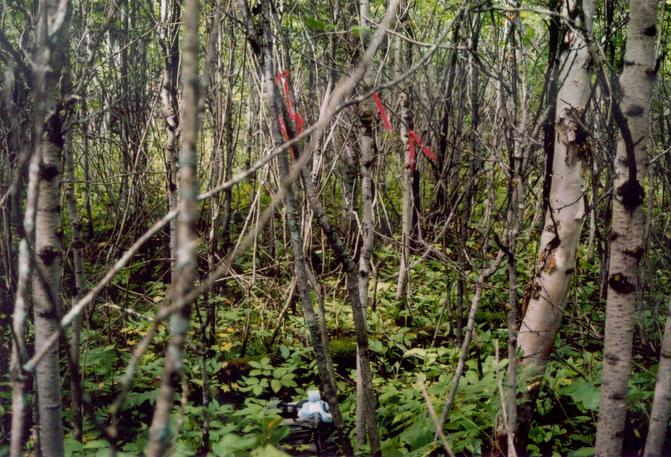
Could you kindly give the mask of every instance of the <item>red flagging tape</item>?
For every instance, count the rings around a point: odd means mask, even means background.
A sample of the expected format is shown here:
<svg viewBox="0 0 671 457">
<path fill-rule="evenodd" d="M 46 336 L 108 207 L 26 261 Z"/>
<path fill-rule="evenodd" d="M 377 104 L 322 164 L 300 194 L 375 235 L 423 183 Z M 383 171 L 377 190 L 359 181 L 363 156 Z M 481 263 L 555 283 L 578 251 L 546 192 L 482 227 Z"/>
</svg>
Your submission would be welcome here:
<svg viewBox="0 0 671 457">
<path fill-rule="evenodd" d="M 302 131 L 304 123 L 302 116 L 298 113 L 293 111 L 293 109 L 289 86 L 290 71 L 286 70 L 285 71 L 278 73 L 275 78 L 275 83 L 279 86 L 281 82 L 285 96 L 285 101 L 288 115 L 291 120 L 294 121 L 296 134 L 300 134 Z M 280 129 L 286 141 L 288 139 L 288 131 L 283 119 L 280 118 Z"/>
<path fill-rule="evenodd" d="M 283 118 L 281 115 L 278 115 L 278 119 L 280 130 L 282 136 L 285 141 L 289 141 L 289 137 L 287 127 Z"/>
<path fill-rule="evenodd" d="M 275 78 L 275 84 L 279 86 L 281 82 L 284 91 L 286 107 L 289 118 L 294 122 L 296 134 L 301 134 L 304 125 L 304 121 L 301 115 L 293 110 L 289 86 L 290 71 L 286 70 L 277 74 Z M 409 130 L 408 135 L 408 154 L 410 171 L 414 173 L 417 157 L 416 146 L 419 146 L 424 155 L 431 161 L 436 162 L 437 158 L 431 149 L 423 143 L 421 139 L 413 130 Z M 388 131 L 392 132 L 392 127 L 382 102 L 377 92 L 372 97 L 377 109 L 384 127 Z M 281 133 L 286 142 L 289 140 L 288 129 L 282 116 L 278 116 L 278 120 Z"/>
<path fill-rule="evenodd" d="M 408 149 L 409 164 L 409 168 L 411 173 L 413 173 L 415 169 L 416 155 L 415 140 L 415 136 L 413 135 L 409 135 L 408 142 L 409 151 Z"/>
<path fill-rule="evenodd" d="M 304 123 L 302 116 L 298 113 L 290 113 L 290 118 L 294 121 L 296 129 L 296 134 L 298 134 L 302 133 L 302 130 Z"/>
<path fill-rule="evenodd" d="M 372 96 L 374 102 L 376 106 L 383 124 L 386 130 L 391 132 L 392 128 L 390 122 L 383 105 L 378 94 L 374 93 Z"/>
<path fill-rule="evenodd" d="M 420 147 L 425 156 L 431 161 L 436 162 L 437 158 L 433 152 L 428 146 L 424 145 L 421 139 L 414 131 L 415 130 L 410 130 L 408 134 L 410 139 L 417 143 Z"/>
<path fill-rule="evenodd" d="M 409 165 L 411 172 L 414 172 L 417 158 L 417 154 L 416 147 L 419 146 L 422 152 L 427 158 L 435 163 L 437 160 L 436 156 L 430 148 L 424 144 L 419 136 L 413 130 L 409 130 L 408 135 L 408 151 Z M 392 127 L 382 102 L 378 94 L 379 93 L 373 93 L 372 97 L 384 126 L 387 131 L 392 131 Z"/>
</svg>

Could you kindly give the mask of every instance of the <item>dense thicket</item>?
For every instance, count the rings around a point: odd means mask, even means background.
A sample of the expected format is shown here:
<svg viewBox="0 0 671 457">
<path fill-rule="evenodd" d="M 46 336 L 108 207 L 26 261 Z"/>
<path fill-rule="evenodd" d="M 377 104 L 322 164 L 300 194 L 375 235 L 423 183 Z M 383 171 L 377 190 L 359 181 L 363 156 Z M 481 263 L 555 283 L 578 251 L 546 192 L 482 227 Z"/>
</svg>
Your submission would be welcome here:
<svg viewBox="0 0 671 457">
<path fill-rule="evenodd" d="M 666 437 L 669 420 L 671 250 L 671 132 L 668 0 L 384 1 L 114 0 L 6 0 L 0 12 L 0 455 L 218 455 L 277 455 L 273 446 L 298 455 L 302 451 L 285 443 L 288 430 L 280 415 L 281 404 L 307 398 L 307 390 L 319 388 L 331 411 L 342 455 L 666 455 L 671 449 Z"/>
</svg>

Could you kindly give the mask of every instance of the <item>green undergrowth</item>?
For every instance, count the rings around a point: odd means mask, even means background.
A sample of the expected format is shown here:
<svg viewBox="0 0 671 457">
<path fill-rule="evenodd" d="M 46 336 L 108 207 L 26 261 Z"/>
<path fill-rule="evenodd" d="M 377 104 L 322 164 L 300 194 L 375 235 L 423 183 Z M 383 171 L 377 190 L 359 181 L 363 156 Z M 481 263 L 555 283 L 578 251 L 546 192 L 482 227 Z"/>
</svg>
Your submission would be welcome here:
<svg viewBox="0 0 671 457">
<path fill-rule="evenodd" d="M 288 430 L 279 414 L 279 402 L 300 400 L 318 384 L 317 370 L 299 303 L 289 309 L 282 322 L 278 319 L 286 298 L 281 293 L 285 277 L 260 277 L 248 290 L 232 283 L 210 297 L 217 309 L 216 342 L 204 351 L 200 338 L 204 301 L 196 308 L 185 356 L 184 380 L 176 398 L 171 424 L 177 432 L 171 456 L 192 456 L 203 450 L 205 417 L 209 425 L 210 455 L 218 456 L 276 455 Z M 419 263 L 412 271 L 407 301 L 394 298 L 398 259 L 391 250 L 381 246 L 377 253 L 377 273 L 371 279 L 371 304 L 368 317 L 369 339 L 383 456 L 425 456 L 441 454 L 441 445 L 434 441 L 435 428 L 419 386 L 425 386 L 435 411 L 440 414 L 452 384 L 460 350 L 455 306 L 457 273 L 466 275 L 467 292 L 463 302 L 468 306 L 477 272 L 456 273 L 433 259 Z M 583 252 L 566 312 L 567 316 L 539 393 L 537 413 L 529 435 L 529 455 L 591 455 L 599 401 L 603 308 L 599 298 L 598 271 Z M 506 295 L 507 275 L 504 265 L 492 278 L 482 297 L 473 337 L 455 401 L 443 429 L 452 450 L 459 455 L 484 455 L 492 449 L 507 365 Z M 83 444 L 68 436 L 66 443 L 69 456 L 107 455 L 109 444 L 101 432 L 109 421 L 109 410 L 121 390 L 120 381 L 136 345 L 150 329 L 153 304 L 130 296 L 127 306 L 134 314 L 99 305 L 83 335 L 82 369 L 89 412 Z M 166 326 L 161 326 L 145 354 L 141 357 L 129 392 L 118 417 L 117 455 L 138 455 L 145 447 L 161 374 L 168 333 Z M 339 402 L 349 430 L 354 430 L 356 350 L 354 328 L 342 278 L 321 276 L 330 341 L 329 347 L 335 366 Z M 634 450 L 644 436 L 655 378 L 654 347 L 638 340 L 629 398 L 631 426 L 624 441 Z M 156 304 L 167 287 L 155 281 L 147 286 L 148 295 Z M 642 330 L 659 325 L 651 310 L 641 313 Z M 520 284 L 524 284 L 530 272 L 519 270 Z M 204 388 L 210 401 L 203 406 Z M 66 410 L 66 424 L 71 422 L 71 412 Z"/>
</svg>

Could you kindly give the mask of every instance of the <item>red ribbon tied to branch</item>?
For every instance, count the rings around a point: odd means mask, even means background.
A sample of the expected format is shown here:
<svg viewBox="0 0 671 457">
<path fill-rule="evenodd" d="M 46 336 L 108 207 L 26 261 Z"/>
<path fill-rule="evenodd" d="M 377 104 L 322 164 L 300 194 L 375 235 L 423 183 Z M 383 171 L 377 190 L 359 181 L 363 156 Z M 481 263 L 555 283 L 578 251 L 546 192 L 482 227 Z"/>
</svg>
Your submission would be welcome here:
<svg viewBox="0 0 671 457">
<path fill-rule="evenodd" d="M 434 153 L 428 146 L 424 145 L 420 137 L 413 130 L 409 130 L 408 135 L 409 157 L 409 161 L 410 171 L 414 173 L 416 158 L 416 150 L 415 145 L 419 145 L 423 153 L 428 159 L 435 163 L 437 159 Z"/>
<path fill-rule="evenodd" d="M 289 84 L 290 72 L 287 70 L 278 73 L 275 78 L 275 84 L 279 87 L 281 83 L 284 91 L 287 113 L 290 119 L 294 122 L 296 134 L 300 134 L 302 131 L 304 123 L 302 116 L 298 113 L 294 112 L 290 93 Z M 287 127 L 281 115 L 279 117 L 279 122 L 280 130 L 286 142 L 289 140 L 288 131 Z"/>
<path fill-rule="evenodd" d="M 391 132 L 392 128 L 390 122 L 383 105 L 379 96 L 376 92 L 372 96 L 374 102 L 376 106 L 381 119 L 384 126 L 386 130 Z"/>
<path fill-rule="evenodd" d="M 419 146 L 423 154 L 430 160 L 435 163 L 437 159 L 435 155 L 431 149 L 423 143 L 420 137 L 413 130 L 409 130 L 408 135 L 408 153 L 409 165 L 411 172 L 414 172 L 416 163 L 417 156 L 416 147 Z M 377 108 L 381 120 L 386 130 L 391 132 L 392 130 L 391 124 L 387 115 L 383 104 L 378 94 L 379 93 L 373 93 L 372 98 Z"/>
</svg>

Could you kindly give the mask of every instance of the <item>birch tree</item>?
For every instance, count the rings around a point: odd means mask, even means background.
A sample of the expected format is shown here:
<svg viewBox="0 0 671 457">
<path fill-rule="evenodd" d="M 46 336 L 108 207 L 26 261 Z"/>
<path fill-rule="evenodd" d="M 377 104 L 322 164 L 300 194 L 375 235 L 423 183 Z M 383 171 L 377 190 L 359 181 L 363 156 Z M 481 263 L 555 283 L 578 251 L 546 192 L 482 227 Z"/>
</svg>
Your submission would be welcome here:
<svg viewBox="0 0 671 457">
<path fill-rule="evenodd" d="M 337 432 L 341 441 L 340 446 L 346 455 L 352 455 L 351 446 L 345 432 L 344 421 L 337 400 L 337 389 L 328 348 L 324 343 L 326 336 L 322 334 L 310 292 L 308 271 L 303 248 L 303 236 L 299 212 L 300 206 L 290 179 L 291 171 L 287 154 L 283 152 L 277 159 L 281 189 L 284 203 L 287 209 L 287 227 L 291 249 L 294 259 L 294 268 L 298 293 L 302 305 L 304 318 L 309 331 L 317 365 L 321 386 L 324 396 L 330 407 Z M 277 148 L 282 145 L 282 128 L 288 135 L 293 136 L 293 131 L 288 114 L 281 107 L 281 98 L 275 83 L 276 69 L 274 59 L 275 48 L 271 25 L 273 14 L 272 6 L 268 3 L 262 8 L 260 22 L 258 29 L 247 6 L 246 0 L 238 0 L 247 34 L 247 40 L 259 61 L 260 69 L 260 76 L 264 82 L 264 92 L 267 99 L 272 141 Z M 299 157 L 298 146 L 293 147 L 294 157 Z M 287 82 L 287 87 L 291 88 L 290 78 Z M 291 97 L 290 88 L 285 96 Z M 257 33 L 260 28 L 261 34 Z M 281 29 L 278 34 L 282 34 Z"/>
<path fill-rule="evenodd" d="M 413 235 L 413 219 L 414 205 L 412 181 L 413 177 L 413 170 L 410 163 L 410 156 L 408 152 L 408 130 L 413 128 L 413 119 L 411 107 L 412 91 L 412 86 L 409 82 L 405 88 L 407 93 L 402 93 L 400 97 L 400 116 L 402 120 L 400 127 L 400 135 L 403 146 L 401 153 L 401 159 L 403 163 L 402 176 L 401 246 L 401 257 L 396 288 L 396 297 L 402 300 L 406 298 L 409 278 L 410 246 Z M 399 36 L 396 40 L 395 59 L 395 77 L 399 77 L 404 69 L 412 64 L 412 46 L 405 43 Z M 405 5 L 401 4 L 399 9 L 402 15 L 398 20 L 403 29 L 410 29 L 406 24 L 408 15 L 408 11 L 402 11 Z"/>
<path fill-rule="evenodd" d="M 520 434 L 528 427 L 533 409 L 533 401 L 546 367 L 562 317 L 570 276 L 574 271 L 576 252 L 585 215 L 585 204 L 583 168 L 586 133 L 583 122 L 590 89 L 590 55 L 584 34 L 590 33 L 594 8 L 593 0 L 576 1 L 568 0 L 561 14 L 566 23 L 572 24 L 575 17 L 575 25 L 568 29 L 564 38 L 565 47 L 561 55 L 560 87 L 557 94 L 554 147 L 551 184 L 543 229 L 540 240 L 535 272 L 530 291 L 526 298 L 526 310 L 518 333 L 518 348 L 521 352 L 520 367 L 520 379 L 527 394 L 519 410 Z"/>
<path fill-rule="evenodd" d="M 16 292 L 12 320 L 12 329 L 14 337 L 12 341 L 10 365 L 12 390 L 12 413 L 10 455 L 14 457 L 22 456 L 25 434 L 25 417 L 28 405 L 26 393 L 26 375 L 22 370 L 22 362 L 27 358 L 26 335 L 26 321 L 30 290 L 30 281 L 34 265 L 34 259 L 29 246 L 34 245 L 35 233 L 35 215 L 37 203 L 37 190 L 39 182 L 40 158 L 39 150 L 34 150 L 31 157 L 26 194 L 26 202 L 23 223 L 23 238 L 19 241 L 18 254 L 18 272 Z"/>
<path fill-rule="evenodd" d="M 61 161 L 64 142 L 63 120 L 59 98 L 59 86 L 66 68 L 68 33 L 71 10 L 69 1 L 41 0 L 39 4 L 35 59 L 35 88 L 33 102 L 36 107 L 34 138 L 35 154 L 39 154 L 39 178 L 35 225 L 35 272 L 33 276 L 33 304 L 36 348 L 41 348 L 51 334 L 59 330 L 62 261 L 63 257 L 60 201 Z M 58 346 L 54 344 L 36 368 L 36 388 L 38 397 L 39 439 L 41 455 L 64 456 L 61 385 Z"/>
<path fill-rule="evenodd" d="M 161 0 L 160 9 L 159 42 L 163 52 L 163 63 L 161 93 L 161 107 L 166 129 L 166 135 L 163 147 L 166 166 L 168 202 L 168 209 L 172 210 L 177 207 L 178 191 L 177 187 L 180 123 L 177 87 L 178 81 L 179 57 L 179 22 L 181 6 L 179 1 Z M 170 242 L 171 276 L 175 275 L 176 269 L 178 235 L 177 231 L 178 223 L 177 218 L 170 221 Z"/>
<path fill-rule="evenodd" d="M 667 311 L 667 316 L 660 353 L 659 363 L 654 395 L 644 453 L 644 457 L 661 457 L 667 433 L 670 411 L 671 413 L 671 299 Z"/>
<path fill-rule="evenodd" d="M 174 302 L 180 303 L 192 289 L 197 275 L 196 240 L 195 227 L 198 216 L 196 201 L 198 195 L 197 164 L 196 148 L 199 128 L 199 71 L 198 67 L 199 41 L 198 35 L 199 15 L 199 0 L 186 0 L 183 18 L 184 30 L 182 74 L 183 84 L 183 122 L 180 157 L 180 173 L 178 211 L 178 255 L 175 267 L 176 276 L 173 280 L 170 299 Z M 190 305 L 186 305 L 172 315 L 170 325 L 170 339 L 159 393 L 150 430 L 150 437 L 147 452 L 149 456 L 166 456 L 170 448 L 172 437 L 170 418 L 176 388 L 182 377 L 184 351 L 190 324 Z"/>
<path fill-rule="evenodd" d="M 361 103 L 357 115 L 358 160 L 359 164 L 361 197 L 361 214 L 359 222 L 359 231 L 362 242 L 359 255 L 358 278 L 359 297 L 365 323 L 368 306 L 368 294 L 371 259 L 373 255 L 375 240 L 375 226 L 373 202 L 374 198 L 373 174 L 376 155 L 373 127 L 374 122 L 373 105 L 372 100 L 367 100 Z M 366 404 L 371 398 L 367 393 L 361 365 L 368 362 L 365 357 L 358 353 L 357 357 L 356 436 L 358 446 L 366 444 L 367 412 L 375 408 Z M 370 34 L 367 30 L 370 5 L 368 0 L 360 0 L 359 22 L 364 50 L 368 45 Z M 372 76 L 369 71 L 365 74 L 363 82 L 366 87 L 370 87 L 373 83 Z"/>
<path fill-rule="evenodd" d="M 621 455 L 625 421 L 628 385 L 632 353 L 633 326 L 639 287 L 638 267 L 645 250 L 644 237 L 645 217 L 643 205 L 644 197 L 643 183 L 647 174 L 650 127 L 650 107 L 652 92 L 657 73 L 655 43 L 657 32 L 657 0 L 630 1 L 627 43 L 624 58 L 624 66 L 619 82 L 622 97 L 618 107 L 613 103 L 613 113 L 620 133 L 614 163 L 614 197 L 612 201 L 612 227 L 609 262 L 605 337 L 603 355 L 603 377 L 596 442 L 596 455 L 601 456 Z"/>
</svg>

